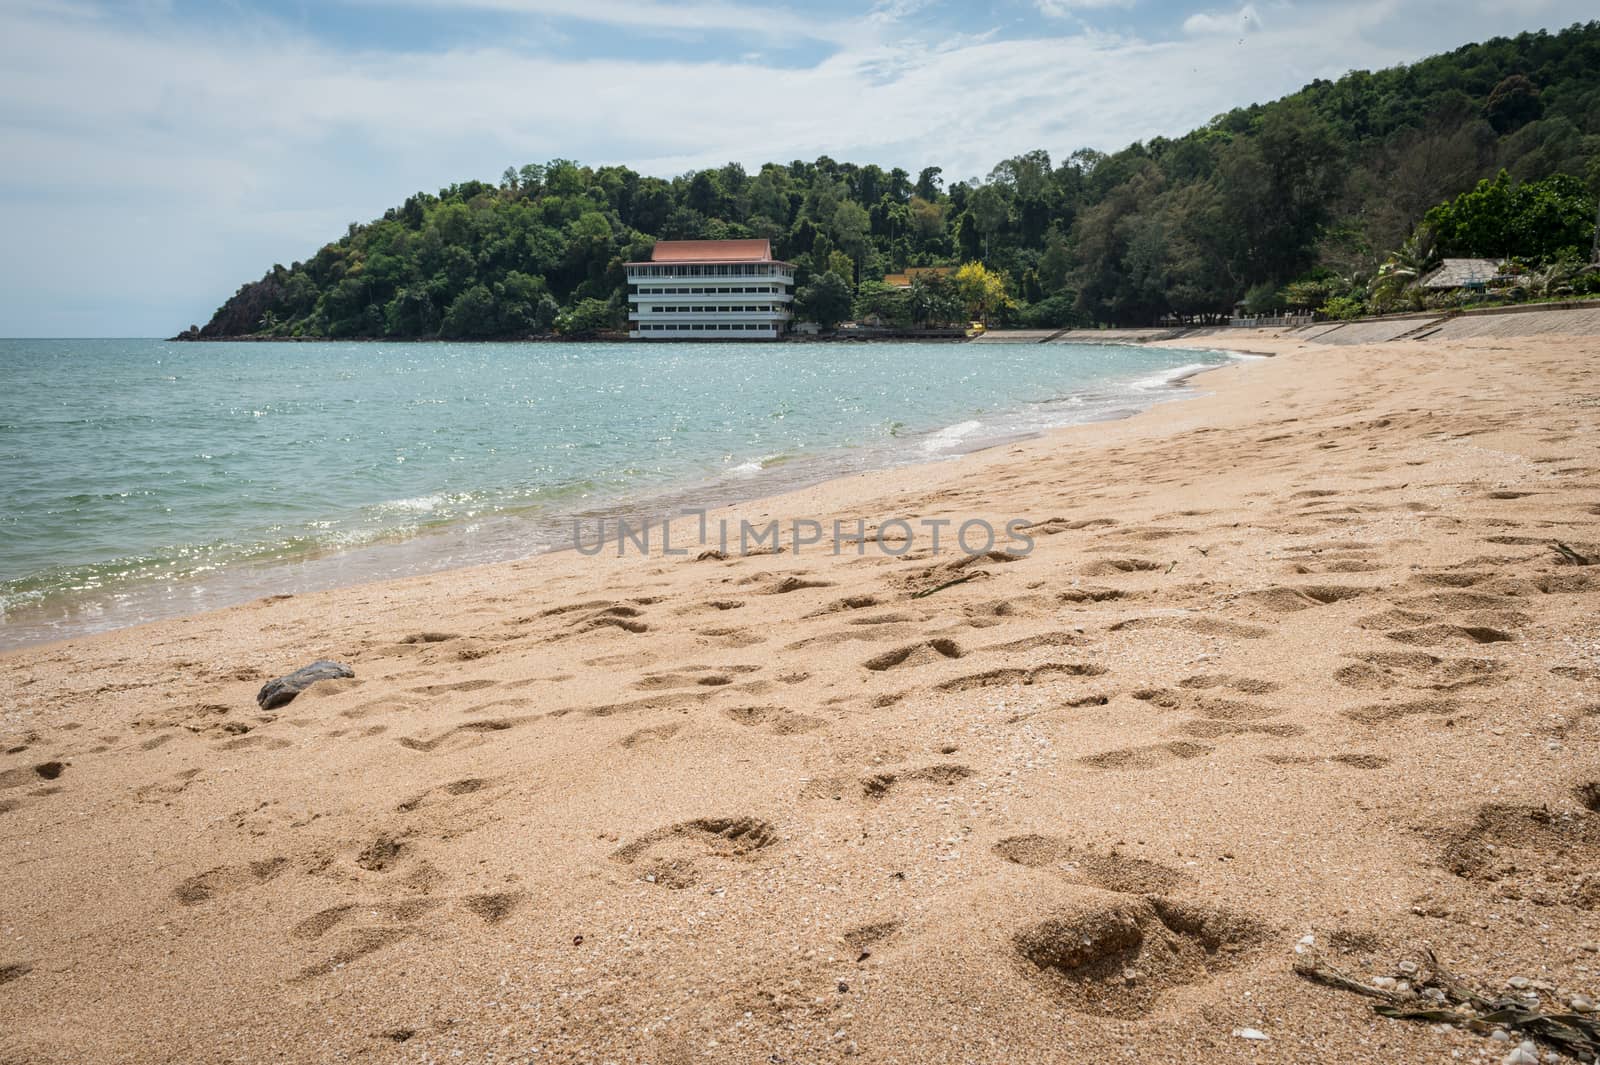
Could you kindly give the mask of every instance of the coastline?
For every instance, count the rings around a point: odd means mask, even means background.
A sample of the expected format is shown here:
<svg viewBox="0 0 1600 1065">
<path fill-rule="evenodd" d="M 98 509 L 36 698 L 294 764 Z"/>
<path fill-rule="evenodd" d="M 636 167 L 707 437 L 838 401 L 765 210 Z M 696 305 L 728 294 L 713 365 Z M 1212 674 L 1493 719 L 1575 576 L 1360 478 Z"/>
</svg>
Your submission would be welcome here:
<svg viewBox="0 0 1600 1065">
<path fill-rule="evenodd" d="M 1425 943 L 1478 987 L 1519 976 L 1594 994 L 1592 872 L 1599 857 L 1600 648 L 1592 629 L 1600 578 L 1550 548 L 1600 557 L 1600 415 L 1592 400 L 1600 333 L 1331 345 L 1283 333 L 1238 338 L 1278 357 L 1234 362 L 1187 379 L 1202 395 L 940 461 L 857 474 L 724 508 L 736 519 L 1027 519 L 1036 543 L 1028 555 L 796 553 L 709 558 L 570 552 L 272 600 L 1 654 L 0 838 L 17 858 L 0 872 L 16 933 L 0 951 L 0 1055 L 35 1061 L 359 1056 L 695 1061 L 1082 1061 L 1133 1052 L 1144 1062 L 1435 1058 L 1498 1047 L 1469 1032 L 1376 1018 L 1362 1001 L 1295 976 L 1298 944 L 1369 980 Z M 355 669 L 270 714 L 253 703 L 262 682 L 325 656 Z"/>
<path fill-rule="evenodd" d="M 345 546 L 313 547 L 291 557 L 232 562 L 188 579 L 119 583 L 72 599 L 56 598 L 11 609 L 0 623 L 0 653 L 157 621 L 202 614 L 274 595 L 306 594 L 530 558 L 571 549 L 572 533 L 585 520 L 631 518 L 638 520 L 752 503 L 862 472 L 896 469 L 936 462 L 1047 433 L 1055 429 L 1006 429 L 1027 406 L 999 413 L 999 422 L 977 436 L 946 435 L 971 423 L 963 421 L 921 429 L 894 444 L 861 445 L 791 458 L 778 464 L 748 463 L 708 480 L 688 480 L 574 508 L 533 507 L 424 524 L 406 534 Z M 1156 405 L 1181 399 L 1187 380 L 1205 367 L 1182 367 L 1131 381 L 1141 398 L 1124 406 L 1086 414 L 1069 425 L 1119 419 Z M 1197 354 L 1233 355 L 1221 348 L 1195 350 Z"/>
</svg>

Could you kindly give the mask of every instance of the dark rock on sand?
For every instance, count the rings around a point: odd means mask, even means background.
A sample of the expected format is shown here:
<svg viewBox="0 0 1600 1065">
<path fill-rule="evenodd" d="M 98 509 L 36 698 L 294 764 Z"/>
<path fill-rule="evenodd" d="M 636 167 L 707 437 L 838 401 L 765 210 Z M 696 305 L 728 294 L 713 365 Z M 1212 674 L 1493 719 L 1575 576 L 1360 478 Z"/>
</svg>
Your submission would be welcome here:
<svg viewBox="0 0 1600 1065">
<path fill-rule="evenodd" d="M 294 672 L 266 683 L 260 690 L 257 696 L 258 705 L 264 710 L 270 710 L 287 704 L 312 684 L 324 680 L 353 678 L 356 674 L 348 667 L 329 660 L 319 660 Z"/>
</svg>

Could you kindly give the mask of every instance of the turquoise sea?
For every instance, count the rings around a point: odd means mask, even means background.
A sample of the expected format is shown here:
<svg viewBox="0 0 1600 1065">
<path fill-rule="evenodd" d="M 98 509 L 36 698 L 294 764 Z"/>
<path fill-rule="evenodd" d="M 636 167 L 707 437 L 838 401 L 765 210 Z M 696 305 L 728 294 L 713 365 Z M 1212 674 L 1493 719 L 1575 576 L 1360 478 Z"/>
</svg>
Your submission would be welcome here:
<svg viewBox="0 0 1600 1065">
<path fill-rule="evenodd" d="M 148 340 L 0 340 L 0 648 L 224 606 L 266 594 L 314 589 L 527 555 L 570 543 L 574 514 L 653 515 L 764 494 L 847 472 L 938 459 L 1050 427 L 1117 416 L 1178 395 L 1173 382 L 1192 370 L 1228 360 L 1223 353 L 1116 346 L 1013 344 L 477 344 L 303 343 L 179 344 Z"/>
</svg>

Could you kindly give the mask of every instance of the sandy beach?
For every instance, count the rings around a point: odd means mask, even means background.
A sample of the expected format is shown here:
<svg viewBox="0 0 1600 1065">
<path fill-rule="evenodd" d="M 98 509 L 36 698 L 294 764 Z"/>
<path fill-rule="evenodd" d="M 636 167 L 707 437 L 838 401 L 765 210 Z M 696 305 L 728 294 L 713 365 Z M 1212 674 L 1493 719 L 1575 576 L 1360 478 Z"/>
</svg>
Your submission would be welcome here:
<svg viewBox="0 0 1600 1065">
<path fill-rule="evenodd" d="M 0 1063 L 350 1061 L 683 1062 L 1502 1061 L 1508 1045 L 1470 1032 L 1376 1017 L 1368 999 L 1296 975 L 1308 951 L 1365 980 L 1387 976 L 1425 945 L 1473 985 L 1496 990 L 1518 976 L 1554 1004 L 1600 989 L 1600 568 L 1600 488 L 1600 336 L 1475 328 L 1479 334 L 1365 344 L 1251 332 L 1237 346 L 1275 354 L 1201 375 L 1192 399 L 935 464 L 861 475 L 731 509 L 733 519 L 1028 521 L 1031 553 L 831 552 L 829 543 L 755 556 L 560 554 L 415 579 L 299 595 L 0 656 Z M 354 669 L 269 713 L 254 701 L 262 683 L 322 658 Z"/>
</svg>

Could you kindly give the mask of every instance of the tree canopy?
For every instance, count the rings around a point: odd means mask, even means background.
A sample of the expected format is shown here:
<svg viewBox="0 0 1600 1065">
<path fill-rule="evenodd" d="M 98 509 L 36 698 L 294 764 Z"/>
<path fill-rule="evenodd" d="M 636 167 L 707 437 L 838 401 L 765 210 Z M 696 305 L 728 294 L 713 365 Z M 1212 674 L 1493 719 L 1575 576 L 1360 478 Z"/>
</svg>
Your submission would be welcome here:
<svg viewBox="0 0 1600 1065">
<path fill-rule="evenodd" d="M 1025 324 L 1147 324 L 1167 315 L 1225 314 L 1235 306 L 1300 306 L 1363 292 L 1426 218 L 1446 254 L 1512 256 L 1533 262 L 1590 252 L 1600 180 L 1600 21 L 1492 40 L 1402 67 L 1317 81 L 1281 101 L 1231 110 L 1183 137 L 1136 143 L 1111 154 L 1081 147 L 1056 160 L 1041 148 L 999 162 L 986 177 L 950 182 L 937 165 L 916 172 L 831 159 L 764 164 L 752 174 L 737 162 L 662 179 L 619 166 L 589 167 L 567 159 L 507 167 L 497 184 L 472 180 L 410 198 L 289 267 L 275 266 L 223 304 L 199 335 L 492 338 L 620 327 L 626 317 L 625 262 L 647 258 L 656 239 L 770 238 L 777 256 L 794 264 L 803 306 L 918 323 L 953 320 L 965 312 Z M 891 298 L 873 284 L 910 266 L 962 266 L 969 280 L 934 284 Z"/>
</svg>

